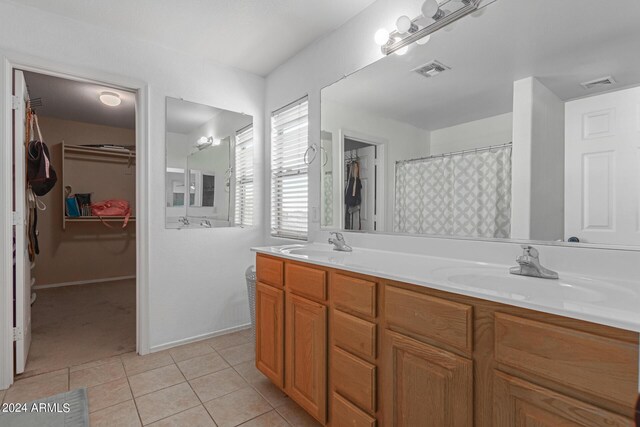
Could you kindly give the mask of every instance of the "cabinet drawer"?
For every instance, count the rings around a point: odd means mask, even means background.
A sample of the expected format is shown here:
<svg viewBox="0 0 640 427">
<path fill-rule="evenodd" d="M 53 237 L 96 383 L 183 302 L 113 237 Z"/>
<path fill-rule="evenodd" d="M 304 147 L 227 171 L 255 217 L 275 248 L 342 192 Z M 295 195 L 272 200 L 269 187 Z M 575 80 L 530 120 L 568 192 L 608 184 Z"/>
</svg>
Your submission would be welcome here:
<svg viewBox="0 0 640 427">
<path fill-rule="evenodd" d="M 467 354 L 472 354 L 472 307 L 468 305 L 445 300 L 416 292 L 388 286 L 385 289 L 385 318 L 388 326 L 399 328 L 403 331 L 419 335 L 450 346 Z"/>
<path fill-rule="evenodd" d="M 285 271 L 286 285 L 287 289 L 293 293 L 313 299 L 322 301 L 326 301 L 327 295 L 326 272 L 318 269 L 292 264 L 286 264 Z"/>
<path fill-rule="evenodd" d="M 260 255 L 257 255 L 256 260 L 256 272 L 258 281 L 274 286 L 282 288 L 284 284 L 284 261 L 275 259 Z"/>
<path fill-rule="evenodd" d="M 332 277 L 332 300 L 335 306 L 347 311 L 371 318 L 376 318 L 376 283 L 369 281 L 344 275 L 339 273 L 334 273 Z"/>
<path fill-rule="evenodd" d="M 632 407 L 637 397 L 638 363 L 638 350 L 637 345 L 584 332 L 501 313 L 495 313 L 495 355 L 496 361 L 514 368 L 607 400 L 622 404 L 626 407 Z"/>
<path fill-rule="evenodd" d="M 338 393 L 347 398 L 362 409 L 372 414 L 376 412 L 376 367 L 334 346 L 332 353 L 332 360 L 331 362 L 334 388 Z"/>
<path fill-rule="evenodd" d="M 337 393 L 333 393 L 332 404 L 332 427 L 376 427 L 376 420 L 352 404 Z"/>
<path fill-rule="evenodd" d="M 345 313 L 338 310 L 333 310 L 333 324 L 332 329 L 335 346 L 336 345 L 354 354 L 367 359 L 376 359 L 376 325 L 367 321 Z"/>
</svg>

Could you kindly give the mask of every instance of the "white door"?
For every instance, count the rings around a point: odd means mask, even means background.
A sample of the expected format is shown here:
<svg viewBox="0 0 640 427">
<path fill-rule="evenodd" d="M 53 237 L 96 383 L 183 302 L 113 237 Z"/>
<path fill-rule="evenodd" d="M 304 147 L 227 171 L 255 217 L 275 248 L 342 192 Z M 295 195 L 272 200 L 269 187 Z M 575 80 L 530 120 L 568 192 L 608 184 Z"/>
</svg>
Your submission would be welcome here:
<svg viewBox="0 0 640 427">
<path fill-rule="evenodd" d="M 626 245 L 640 245 L 640 88 L 632 88 L 577 100 L 566 103 L 565 168 L 565 240 L 573 236 L 578 237 L 581 242 Z"/>
<path fill-rule="evenodd" d="M 362 185 L 362 189 L 361 193 L 362 197 L 361 210 L 361 230 L 372 231 L 376 231 L 376 176 L 376 166 L 375 168 L 376 157 L 375 146 L 372 145 L 367 147 L 358 149 L 357 152 L 359 158 L 360 170 L 360 176 Z M 359 224 L 356 219 L 353 229 L 358 229 Z"/>
<path fill-rule="evenodd" d="M 16 221 L 14 222 L 15 252 L 15 326 L 15 352 L 16 374 L 24 372 L 31 341 L 31 263 L 29 259 L 27 239 L 28 225 L 28 210 L 26 196 L 26 173 L 25 156 L 26 150 L 25 139 L 27 103 L 29 99 L 23 73 L 15 70 L 14 81 L 14 93 L 18 102 L 14 111 L 14 209 Z"/>
</svg>

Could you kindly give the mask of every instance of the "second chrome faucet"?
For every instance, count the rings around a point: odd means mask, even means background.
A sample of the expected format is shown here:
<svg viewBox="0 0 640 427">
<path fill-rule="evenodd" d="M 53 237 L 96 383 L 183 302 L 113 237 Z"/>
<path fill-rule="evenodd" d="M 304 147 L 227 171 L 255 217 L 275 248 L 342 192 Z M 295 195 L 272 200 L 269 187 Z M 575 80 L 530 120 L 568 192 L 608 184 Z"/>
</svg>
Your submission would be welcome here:
<svg viewBox="0 0 640 427">
<path fill-rule="evenodd" d="M 346 244 L 346 242 L 342 233 L 336 232 L 330 232 L 330 235 L 335 236 L 328 239 L 328 243 L 333 244 L 334 248 L 333 249 L 337 251 L 351 252 L 353 248 Z"/>
</svg>

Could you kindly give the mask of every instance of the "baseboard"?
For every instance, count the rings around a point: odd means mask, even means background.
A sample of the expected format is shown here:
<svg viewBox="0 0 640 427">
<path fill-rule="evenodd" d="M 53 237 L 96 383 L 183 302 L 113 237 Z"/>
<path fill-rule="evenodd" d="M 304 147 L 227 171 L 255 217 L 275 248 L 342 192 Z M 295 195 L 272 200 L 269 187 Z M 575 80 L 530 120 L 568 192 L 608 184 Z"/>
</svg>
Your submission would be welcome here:
<svg viewBox="0 0 640 427">
<path fill-rule="evenodd" d="M 32 287 L 33 290 L 71 286 L 81 285 L 102 283 L 123 280 L 131 279 L 135 279 L 136 277 L 134 274 L 129 276 L 124 276 L 112 277 L 97 279 L 86 280 L 67 282 L 40 285 L 36 285 Z"/>
<path fill-rule="evenodd" d="M 182 345 L 191 343 L 195 342 L 238 331 L 248 329 L 252 326 L 248 323 L 218 331 L 195 336 L 193 337 L 182 339 L 151 347 L 149 352 L 152 353 L 164 350 Z"/>
</svg>

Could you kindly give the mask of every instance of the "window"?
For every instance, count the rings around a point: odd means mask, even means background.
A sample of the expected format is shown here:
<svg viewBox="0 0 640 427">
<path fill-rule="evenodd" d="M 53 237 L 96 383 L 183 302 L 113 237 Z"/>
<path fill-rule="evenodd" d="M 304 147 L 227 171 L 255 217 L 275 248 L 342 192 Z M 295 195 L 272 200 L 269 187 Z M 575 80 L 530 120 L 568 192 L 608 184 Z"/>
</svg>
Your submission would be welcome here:
<svg viewBox="0 0 640 427">
<path fill-rule="evenodd" d="M 235 157 L 235 170 L 236 174 L 235 191 L 235 225 L 240 226 L 253 226 L 254 185 L 253 178 L 253 125 L 250 125 L 236 132 Z"/>
<path fill-rule="evenodd" d="M 272 131 L 271 138 L 271 235 L 282 237 L 306 240 L 308 227 L 308 168 L 304 161 L 304 154 L 308 147 L 308 99 L 305 97 L 293 103 L 272 113 L 271 124 Z"/>
</svg>

